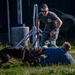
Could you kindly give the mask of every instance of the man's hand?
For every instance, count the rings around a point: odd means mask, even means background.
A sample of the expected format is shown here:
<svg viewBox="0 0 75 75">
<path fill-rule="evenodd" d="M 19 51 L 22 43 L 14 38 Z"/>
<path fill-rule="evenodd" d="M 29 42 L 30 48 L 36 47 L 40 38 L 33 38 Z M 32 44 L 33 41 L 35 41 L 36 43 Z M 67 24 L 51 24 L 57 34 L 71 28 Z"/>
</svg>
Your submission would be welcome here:
<svg viewBox="0 0 75 75">
<path fill-rule="evenodd" d="M 53 36 L 56 32 L 57 31 L 53 30 L 50 32 L 50 36 Z"/>
<path fill-rule="evenodd" d="M 40 36 L 40 32 L 37 32 L 37 36 L 39 37 Z"/>
</svg>

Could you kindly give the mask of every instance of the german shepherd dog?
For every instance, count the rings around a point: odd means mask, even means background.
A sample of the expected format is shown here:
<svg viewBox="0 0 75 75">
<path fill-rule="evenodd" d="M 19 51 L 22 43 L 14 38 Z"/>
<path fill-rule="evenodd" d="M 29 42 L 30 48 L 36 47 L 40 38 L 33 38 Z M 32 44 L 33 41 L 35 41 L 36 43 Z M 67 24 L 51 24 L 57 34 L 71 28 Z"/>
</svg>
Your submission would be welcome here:
<svg viewBox="0 0 75 75">
<path fill-rule="evenodd" d="M 10 62 L 8 61 L 13 57 L 14 58 L 21 59 L 22 62 L 27 66 L 29 66 L 28 60 L 32 59 L 32 58 L 41 54 L 41 50 L 43 49 L 38 48 L 40 49 L 28 49 L 21 47 L 9 47 L 2 49 L 0 52 L 0 65 L 2 65 L 4 63 Z"/>
</svg>

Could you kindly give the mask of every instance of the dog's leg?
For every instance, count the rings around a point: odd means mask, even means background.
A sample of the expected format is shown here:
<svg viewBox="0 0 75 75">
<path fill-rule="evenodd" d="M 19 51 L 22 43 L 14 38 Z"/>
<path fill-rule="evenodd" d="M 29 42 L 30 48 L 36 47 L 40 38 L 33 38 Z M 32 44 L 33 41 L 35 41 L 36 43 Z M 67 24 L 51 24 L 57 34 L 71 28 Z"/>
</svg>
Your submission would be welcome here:
<svg viewBox="0 0 75 75">
<path fill-rule="evenodd" d="M 14 62 L 10 61 L 8 61 L 8 63 L 13 64 L 15 66 L 17 66 Z"/>
</svg>

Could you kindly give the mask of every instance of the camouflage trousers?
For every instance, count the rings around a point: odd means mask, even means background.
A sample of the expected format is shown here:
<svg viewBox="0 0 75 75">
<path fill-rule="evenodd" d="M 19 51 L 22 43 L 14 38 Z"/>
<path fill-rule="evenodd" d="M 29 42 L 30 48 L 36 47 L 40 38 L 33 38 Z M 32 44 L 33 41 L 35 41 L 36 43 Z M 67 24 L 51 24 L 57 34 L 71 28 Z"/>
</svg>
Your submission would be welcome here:
<svg viewBox="0 0 75 75">
<path fill-rule="evenodd" d="M 58 37 L 59 31 L 60 30 L 56 31 L 56 34 L 52 36 L 49 35 L 51 34 L 44 32 L 42 33 L 41 42 L 40 41 L 40 46 L 43 46 L 45 42 L 45 41 L 49 41 L 50 46 L 56 46 L 56 41 Z"/>
</svg>

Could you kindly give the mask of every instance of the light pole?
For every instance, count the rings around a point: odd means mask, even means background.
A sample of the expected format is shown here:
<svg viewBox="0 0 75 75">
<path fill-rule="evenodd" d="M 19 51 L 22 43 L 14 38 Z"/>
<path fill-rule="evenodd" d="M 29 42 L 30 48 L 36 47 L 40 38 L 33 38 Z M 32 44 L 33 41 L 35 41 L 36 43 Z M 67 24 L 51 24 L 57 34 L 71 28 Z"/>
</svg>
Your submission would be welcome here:
<svg viewBox="0 0 75 75">
<path fill-rule="evenodd" d="M 9 8 L 9 0 L 7 0 L 7 14 L 8 26 L 8 41 L 10 44 L 10 16 L 9 13 L 10 15 Z"/>
<path fill-rule="evenodd" d="M 18 13 L 17 17 L 18 21 L 17 19 L 18 23 L 19 24 L 23 24 L 22 21 L 22 0 L 17 0 L 17 15 Z"/>
</svg>

